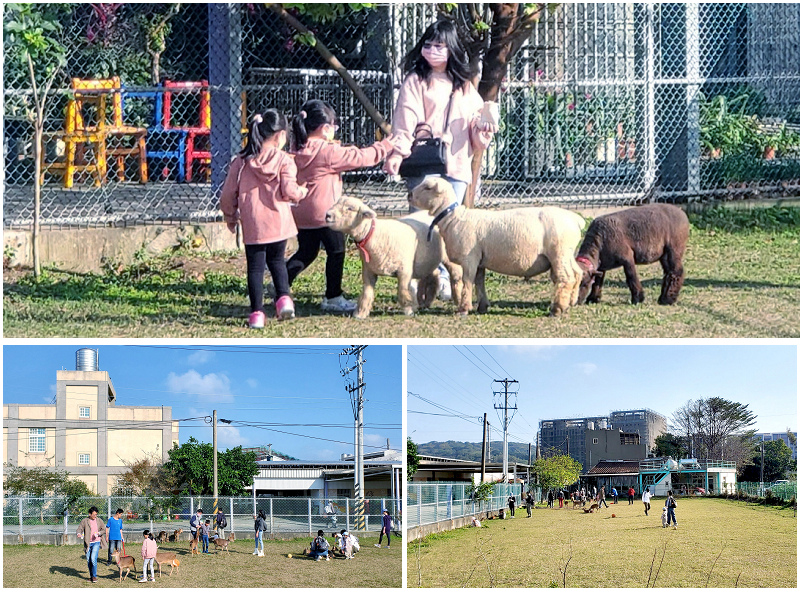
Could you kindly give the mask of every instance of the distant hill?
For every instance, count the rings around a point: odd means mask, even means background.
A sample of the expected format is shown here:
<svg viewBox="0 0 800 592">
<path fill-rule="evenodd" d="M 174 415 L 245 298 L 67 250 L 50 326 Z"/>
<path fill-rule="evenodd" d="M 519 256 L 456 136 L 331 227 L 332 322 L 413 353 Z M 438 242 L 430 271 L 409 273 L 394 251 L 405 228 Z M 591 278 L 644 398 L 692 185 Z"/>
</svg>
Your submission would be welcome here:
<svg viewBox="0 0 800 592">
<path fill-rule="evenodd" d="M 446 441 L 448 442 L 430 442 L 417 445 L 418 454 L 444 457 L 462 460 L 476 461 L 481 462 L 481 442 L 474 443 L 470 442 Z M 528 460 L 528 444 L 509 442 L 509 461 L 527 464 Z M 503 445 L 502 441 L 492 441 L 490 446 L 491 458 L 487 458 L 487 462 L 502 463 L 502 457 Z M 536 447 L 532 447 L 532 460 L 535 460 Z"/>
</svg>

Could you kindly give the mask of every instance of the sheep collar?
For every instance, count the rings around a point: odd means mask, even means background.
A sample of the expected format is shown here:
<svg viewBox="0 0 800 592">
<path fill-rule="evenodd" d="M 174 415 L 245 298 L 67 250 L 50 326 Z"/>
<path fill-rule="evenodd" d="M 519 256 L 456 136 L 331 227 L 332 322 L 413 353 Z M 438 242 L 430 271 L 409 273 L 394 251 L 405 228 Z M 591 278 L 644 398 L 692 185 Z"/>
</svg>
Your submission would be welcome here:
<svg viewBox="0 0 800 592">
<path fill-rule="evenodd" d="M 357 247 L 363 255 L 365 262 L 368 263 L 370 262 L 370 258 L 369 253 L 366 248 L 368 242 L 372 236 L 374 232 L 376 224 L 374 217 L 371 220 L 370 228 L 367 233 L 363 239 L 359 241 L 354 241 Z"/>
<path fill-rule="evenodd" d="M 582 256 L 578 256 L 577 258 L 576 256 L 576 261 L 580 262 L 585 264 L 588 268 L 589 273 L 593 273 L 595 271 L 595 267 L 593 263 L 586 257 Z"/>
<path fill-rule="evenodd" d="M 444 210 L 437 215 L 430 224 L 427 236 L 427 241 L 430 242 L 432 238 L 432 234 L 435 226 L 443 219 L 448 215 L 453 212 L 458 205 L 458 202 L 454 202 Z"/>
</svg>

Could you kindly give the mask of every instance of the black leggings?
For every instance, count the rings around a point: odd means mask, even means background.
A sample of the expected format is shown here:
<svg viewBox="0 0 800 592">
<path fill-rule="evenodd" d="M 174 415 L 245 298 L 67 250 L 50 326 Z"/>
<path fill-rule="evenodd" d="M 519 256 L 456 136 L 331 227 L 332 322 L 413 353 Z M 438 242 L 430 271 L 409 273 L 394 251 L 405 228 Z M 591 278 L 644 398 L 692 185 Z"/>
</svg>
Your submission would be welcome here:
<svg viewBox="0 0 800 592">
<path fill-rule="evenodd" d="M 339 297 L 342 293 L 342 281 L 345 252 L 345 234 L 324 227 L 315 229 L 300 229 L 297 236 L 298 244 L 298 250 L 289 260 L 287 264 L 289 286 L 293 283 L 296 277 L 315 260 L 319 253 L 320 245 L 324 245 L 327 254 L 326 267 L 326 290 L 325 297 L 329 299 Z"/>
<path fill-rule="evenodd" d="M 248 293 L 250 301 L 251 312 L 263 311 L 263 289 L 265 266 L 269 269 L 276 292 L 276 300 L 282 296 L 289 294 L 289 286 L 285 254 L 287 240 L 273 243 L 245 245 L 245 251 L 247 262 L 247 275 Z"/>
</svg>

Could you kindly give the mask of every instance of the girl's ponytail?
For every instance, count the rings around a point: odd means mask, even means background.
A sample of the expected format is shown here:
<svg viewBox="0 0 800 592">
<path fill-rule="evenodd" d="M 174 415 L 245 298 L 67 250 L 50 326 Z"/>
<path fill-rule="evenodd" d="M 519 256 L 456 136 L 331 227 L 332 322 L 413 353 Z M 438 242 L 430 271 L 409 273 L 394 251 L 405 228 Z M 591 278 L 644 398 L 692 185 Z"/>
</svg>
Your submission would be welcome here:
<svg viewBox="0 0 800 592">
<path fill-rule="evenodd" d="M 292 125 L 295 150 L 298 150 L 304 148 L 308 139 L 308 132 L 306 126 L 307 111 L 301 110 L 293 119 Z"/>
</svg>

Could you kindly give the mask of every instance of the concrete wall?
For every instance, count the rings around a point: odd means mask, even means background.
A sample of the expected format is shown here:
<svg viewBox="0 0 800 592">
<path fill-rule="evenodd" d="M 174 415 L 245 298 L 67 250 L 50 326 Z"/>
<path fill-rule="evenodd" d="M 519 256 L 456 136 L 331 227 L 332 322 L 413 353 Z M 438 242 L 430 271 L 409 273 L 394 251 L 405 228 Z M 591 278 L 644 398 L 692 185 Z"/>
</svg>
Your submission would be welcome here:
<svg viewBox="0 0 800 592">
<path fill-rule="evenodd" d="M 144 453 L 161 453 L 162 435 L 162 429 L 113 429 L 109 428 L 107 443 L 107 467 L 124 467 L 125 463 L 141 457 Z"/>
<path fill-rule="evenodd" d="M 98 432 L 95 427 L 83 429 L 65 429 L 65 464 L 69 467 L 75 466 L 94 467 L 98 466 Z M 78 460 L 78 454 L 86 453 L 90 454 L 90 463 L 87 465 L 79 465 Z"/>
<path fill-rule="evenodd" d="M 90 407 L 90 420 L 98 420 L 98 386 L 94 385 L 66 385 L 66 419 L 79 420 L 87 419 L 79 417 L 79 407 Z"/>
<path fill-rule="evenodd" d="M 133 254 L 143 248 L 149 255 L 155 255 L 165 250 L 188 242 L 203 250 L 232 250 L 237 248 L 234 235 L 228 231 L 224 223 L 206 223 L 194 225 L 145 226 L 122 228 L 101 228 L 58 230 L 42 230 L 40 248 L 42 264 L 54 266 L 65 270 L 86 272 L 100 270 L 103 261 L 113 261 L 126 264 L 133 262 Z M 3 235 L 4 250 L 9 248 L 13 254 L 10 265 L 32 266 L 31 231 L 4 230 Z"/>
<path fill-rule="evenodd" d="M 458 528 L 469 526 L 474 515 L 482 521 L 489 516 L 497 517 L 499 511 L 491 511 L 489 512 L 482 512 L 448 520 L 441 521 L 436 523 L 407 528 L 406 537 L 406 541 L 413 541 L 419 538 L 435 533 L 449 531 Z"/>
</svg>

